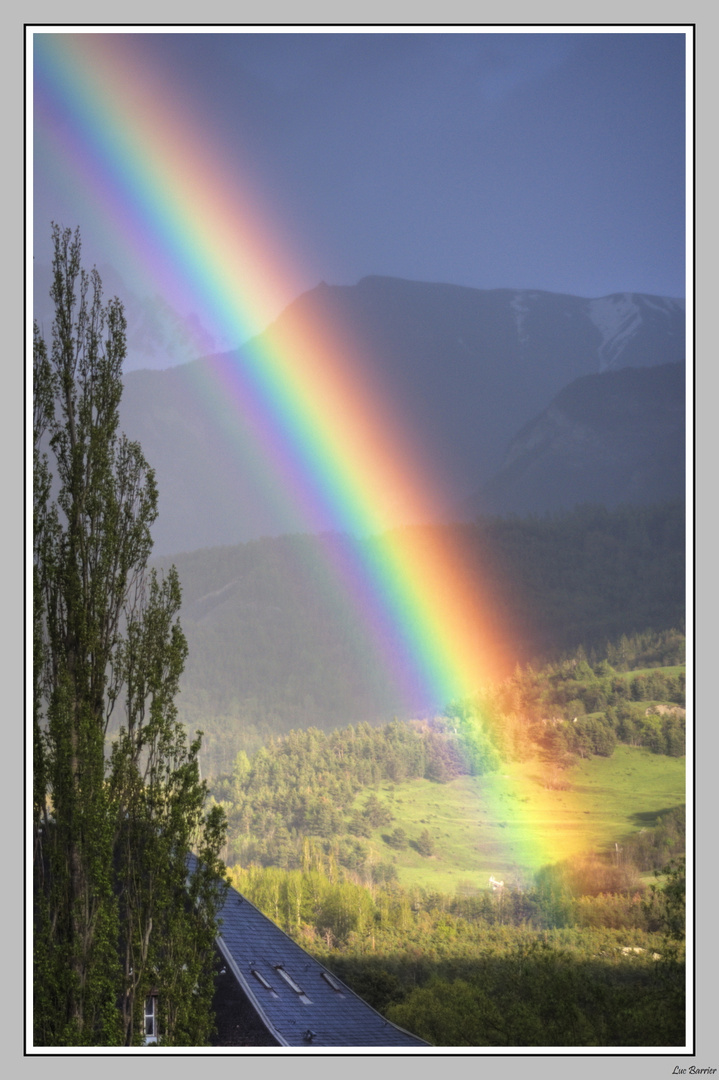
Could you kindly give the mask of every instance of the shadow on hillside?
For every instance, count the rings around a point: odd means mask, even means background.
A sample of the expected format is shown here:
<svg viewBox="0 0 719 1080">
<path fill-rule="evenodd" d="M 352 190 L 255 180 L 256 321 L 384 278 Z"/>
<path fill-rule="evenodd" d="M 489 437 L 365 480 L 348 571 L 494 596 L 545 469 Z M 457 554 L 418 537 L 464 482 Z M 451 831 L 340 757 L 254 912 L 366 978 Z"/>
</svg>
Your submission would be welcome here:
<svg viewBox="0 0 719 1080">
<path fill-rule="evenodd" d="M 604 944 L 601 954 L 590 956 L 540 940 L 505 949 L 495 942 L 483 958 L 434 960 L 414 949 L 380 956 L 334 956 L 323 961 L 362 997 L 391 1020 L 436 1046 L 684 1046 L 685 965 L 670 957 L 658 959 L 645 949 L 624 954 L 620 943 Z"/>
<path fill-rule="evenodd" d="M 669 815 L 675 816 L 679 816 L 685 813 L 685 804 L 678 804 L 678 805 L 651 811 L 637 812 L 630 815 L 630 819 L 634 824 L 646 827 L 653 827 L 660 823 L 660 820 Z"/>
</svg>

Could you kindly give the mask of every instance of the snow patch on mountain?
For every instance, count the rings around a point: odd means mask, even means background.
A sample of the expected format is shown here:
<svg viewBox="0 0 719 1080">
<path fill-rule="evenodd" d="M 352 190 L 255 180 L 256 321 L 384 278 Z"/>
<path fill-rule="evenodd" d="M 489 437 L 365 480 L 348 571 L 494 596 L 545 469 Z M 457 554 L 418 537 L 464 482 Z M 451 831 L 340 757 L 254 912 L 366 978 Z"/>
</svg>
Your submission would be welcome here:
<svg viewBox="0 0 719 1080">
<path fill-rule="evenodd" d="M 526 320 L 531 308 L 531 302 L 537 299 L 537 292 L 518 291 L 514 295 L 510 303 L 510 308 L 514 316 L 515 324 L 518 338 L 520 345 L 525 346 L 529 343 L 529 336 L 526 330 Z"/>
<path fill-rule="evenodd" d="M 610 370 L 630 339 L 638 332 L 642 324 L 642 315 L 632 293 L 622 293 L 588 301 L 589 318 L 603 337 L 598 350 L 600 372 Z"/>
</svg>

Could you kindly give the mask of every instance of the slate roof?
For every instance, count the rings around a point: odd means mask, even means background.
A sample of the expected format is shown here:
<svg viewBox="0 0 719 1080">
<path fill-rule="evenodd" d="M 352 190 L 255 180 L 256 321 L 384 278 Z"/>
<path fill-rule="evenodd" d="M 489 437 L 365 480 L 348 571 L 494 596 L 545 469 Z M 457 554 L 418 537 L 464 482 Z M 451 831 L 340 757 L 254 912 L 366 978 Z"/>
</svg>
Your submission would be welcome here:
<svg viewBox="0 0 719 1080">
<path fill-rule="evenodd" d="M 217 945 L 227 969 L 231 971 L 270 1035 L 283 1047 L 421 1047 L 429 1044 L 389 1022 L 312 957 L 235 889 L 229 888 L 223 909 Z"/>
</svg>

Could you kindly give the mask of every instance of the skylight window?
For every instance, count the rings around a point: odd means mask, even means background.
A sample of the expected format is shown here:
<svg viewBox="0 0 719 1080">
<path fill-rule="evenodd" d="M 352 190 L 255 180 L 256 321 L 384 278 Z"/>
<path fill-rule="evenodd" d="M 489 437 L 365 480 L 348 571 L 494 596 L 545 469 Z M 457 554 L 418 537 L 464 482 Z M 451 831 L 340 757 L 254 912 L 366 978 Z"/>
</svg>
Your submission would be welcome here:
<svg viewBox="0 0 719 1080">
<path fill-rule="evenodd" d="M 274 965 L 275 969 L 278 973 L 297 994 L 302 995 L 304 994 L 303 989 L 297 984 L 290 974 L 286 971 L 282 965 Z"/>
<path fill-rule="evenodd" d="M 341 984 L 328 972 L 323 971 L 321 974 L 323 978 L 330 986 L 335 992 L 342 994 L 343 992 L 343 988 Z"/>
<path fill-rule="evenodd" d="M 269 991 L 272 991 L 273 989 L 258 969 L 251 969 L 251 973 L 260 983 L 263 987 Z"/>
<path fill-rule="evenodd" d="M 286 970 L 282 964 L 274 964 L 274 969 L 283 979 L 288 985 L 298 996 L 300 1001 L 308 1005 L 313 1003 L 303 990 Z"/>
</svg>

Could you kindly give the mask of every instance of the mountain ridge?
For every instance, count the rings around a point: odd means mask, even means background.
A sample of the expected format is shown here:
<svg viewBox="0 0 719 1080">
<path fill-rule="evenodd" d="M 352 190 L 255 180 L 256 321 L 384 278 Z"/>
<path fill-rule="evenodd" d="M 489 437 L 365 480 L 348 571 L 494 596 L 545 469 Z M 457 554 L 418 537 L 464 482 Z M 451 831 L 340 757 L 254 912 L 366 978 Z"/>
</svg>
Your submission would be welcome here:
<svg viewBox="0 0 719 1080">
<path fill-rule="evenodd" d="M 685 364 L 675 363 L 646 368 L 625 368 L 584 376 L 565 387 L 540 414 L 522 428 L 509 443 L 503 463 L 491 480 L 456 510 L 459 519 L 480 513 L 521 514 L 566 510 L 586 500 L 612 508 L 621 504 L 641 504 L 685 498 Z"/>
<path fill-rule="evenodd" d="M 321 285 L 295 299 L 276 320 L 288 342 L 299 319 L 319 320 L 341 349 L 358 358 L 370 384 L 400 424 L 416 435 L 436 469 L 447 514 L 487 484 L 502 467 L 507 446 L 517 433 L 575 379 L 609 368 L 650 366 L 684 360 L 684 316 L 681 300 L 623 293 L 595 300 L 535 290 L 483 290 L 369 275 L 353 286 Z M 157 474 L 161 512 L 155 531 L 156 551 L 169 552 L 239 542 L 255 537 L 307 531 L 307 523 L 285 506 L 262 450 L 252 443 L 239 411 L 219 388 L 235 378 L 244 356 L 242 348 L 160 371 L 128 371 L 120 421 L 128 436 L 138 439 Z M 263 334 L 252 342 L 262 347 Z"/>
</svg>

